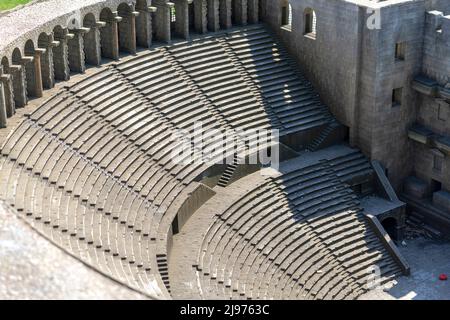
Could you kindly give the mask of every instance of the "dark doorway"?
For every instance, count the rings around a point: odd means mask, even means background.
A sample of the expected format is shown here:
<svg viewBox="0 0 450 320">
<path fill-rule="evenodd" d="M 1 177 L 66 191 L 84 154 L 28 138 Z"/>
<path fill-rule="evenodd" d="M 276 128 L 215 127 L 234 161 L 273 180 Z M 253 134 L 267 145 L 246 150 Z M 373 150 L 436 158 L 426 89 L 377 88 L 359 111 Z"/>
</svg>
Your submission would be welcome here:
<svg viewBox="0 0 450 320">
<path fill-rule="evenodd" d="M 232 0 L 231 3 L 231 17 L 232 25 L 234 26 L 239 24 L 238 18 L 237 16 L 239 12 L 238 13 L 239 0 Z"/>
<path fill-rule="evenodd" d="M 350 140 L 350 128 L 347 126 L 342 126 L 344 127 L 344 131 L 343 136 L 344 141 L 348 143 Z"/>
<path fill-rule="evenodd" d="M 442 183 L 436 180 L 433 180 L 432 178 L 431 182 L 431 186 L 430 184 L 431 190 L 432 195 L 434 193 L 442 190 Z"/>
<path fill-rule="evenodd" d="M 395 241 L 397 240 L 397 222 L 395 218 L 388 218 L 384 220 L 383 219 L 382 224 L 384 228 L 391 238 Z"/>
<path fill-rule="evenodd" d="M 190 33 L 192 33 L 196 31 L 195 28 L 195 17 L 196 19 L 195 12 L 195 7 L 194 2 L 193 2 L 188 5 L 189 23 L 189 29 Z"/>
</svg>

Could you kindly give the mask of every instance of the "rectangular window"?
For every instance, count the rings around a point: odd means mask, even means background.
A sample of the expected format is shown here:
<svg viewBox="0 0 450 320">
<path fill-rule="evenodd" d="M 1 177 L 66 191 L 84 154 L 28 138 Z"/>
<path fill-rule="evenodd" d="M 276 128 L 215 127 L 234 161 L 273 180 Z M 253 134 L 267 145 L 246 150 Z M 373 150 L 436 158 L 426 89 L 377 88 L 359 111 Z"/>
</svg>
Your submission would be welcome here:
<svg viewBox="0 0 450 320">
<path fill-rule="evenodd" d="M 406 43 L 404 42 L 400 42 L 402 43 L 396 43 L 395 53 L 395 57 L 396 59 L 401 61 L 405 60 L 406 50 Z"/>
<path fill-rule="evenodd" d="M 403 88 L 396 88 L 398 89 L 394 89 L 392 93 L 392 107 L 397 107 L 402 105 L 403 92 Z"/>
</svg>

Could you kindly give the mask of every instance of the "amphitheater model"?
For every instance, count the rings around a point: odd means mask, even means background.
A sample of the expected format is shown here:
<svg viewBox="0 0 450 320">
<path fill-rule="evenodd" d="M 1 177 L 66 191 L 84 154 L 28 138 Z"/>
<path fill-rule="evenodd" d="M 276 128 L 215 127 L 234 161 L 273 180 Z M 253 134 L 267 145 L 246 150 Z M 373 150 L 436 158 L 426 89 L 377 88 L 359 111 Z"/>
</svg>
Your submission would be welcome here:
<svg viewBox="0 0 450 320">
<path fill-rule="evenodd" d="M 405 204 L 396 195 L 402 173 L 396 172 L 397 161 L 392 148 L 402 153 L 403 140 L 384 135 L 385 150 L 371 140 L 379 131 L 391 131 L 389 123 L 383 128 L 365 82 L 387 74 L 375 72 L 367 61 L 379 62 L 372 52 L 395 27 L 407 35 L 410 29 L 401 25 L 415 14 L 442 26 L 441 33 L 449 35 L 449 24 L 444 15 L 426 13 L 428 1 L 376 1 L 363 4 L 359 1 L 291 0 L 173 0 L 82 0 L 78 1 L 42 0 L 0 16 L 0 109 L 1 119 L 0 198 L 44 236 L 96 270 L 150 297 L 158 299 L 355 299 L 370 289 L 370 282 L 384 283 L 410 271 L 392 239 L 401 240 L 405 219 Z M 197 151 L 215 161 L 191 159 L 181 162 L 172 161 L 180 140 L 193 141 L 199 137 L 207 141 Z M 398 24 L 372 31 L 366 24 L 374 12 L 384 18 L 398 12 Z M 421 78 L 413 83 L 422 93 L 433 84 L 434 95 L 445 101 L 448 88 Z M 278 142 L 243 136 L 241 132 L 277 131 Z M 223 148 L 223 142 L 204 138 L 214 132 L 232 139 L 231 148 Z M 246 164 L 255 152 L 265 150 L 271 161 Z M 388 100 L 405 106 L 398 89 L 388 91 Z M 391 113 L 382 121 L 403 121 L 403 116 Z M 395 54 L 408 56 L 406 48 L 396 44 Z M 415 179 L 406 190 L 421 191 Z M 406 18 L 398 11 L 399 5 L 405 6 Z M 406 136 L 408 129 L 394 128 Z M 380 71 L 384 65 L 380 63 L 373 68 Z"/>
</svg>

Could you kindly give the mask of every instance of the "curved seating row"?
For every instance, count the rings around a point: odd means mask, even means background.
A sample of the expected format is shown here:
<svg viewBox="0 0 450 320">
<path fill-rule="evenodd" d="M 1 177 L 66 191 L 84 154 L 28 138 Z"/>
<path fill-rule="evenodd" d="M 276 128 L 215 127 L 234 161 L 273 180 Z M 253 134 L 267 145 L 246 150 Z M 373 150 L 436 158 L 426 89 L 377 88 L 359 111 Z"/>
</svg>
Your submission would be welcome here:
<svg viewBox="0 0 450 320">
<path fill-rule="evenodd" d="M 303 166 L 301 159 L 299 168 L 291 168 L 278 178 L 266 178 L 266 182 L 256 189 L 246 194 L 217 217 L 208 230 L 200 250 L 198 266 L 201 287 L 205 298 L 268 299 L 354 299 L 364 292 L 368 279 L 371 275 L 371 266 L 380 266 L 384 280 L 402 272 L 365 220 L 355 194 L 344 181 L 358 175 L 367 174 L 371 169 L 370 164 L 358 151 L 351 150 L 330 159 Z"/>
<path fill-rule="evenodd" d="M 183 191 L 193 188 L 214 160 L 207 163 L 191 158 L 192 154 L 182 154 L 180 163 L 173 160 L 181 140 L 191 143 L 197 139 L 207 140 L 200 151 L 219 162 L 236 151 L 231 141 L 242 139 L 235 134 L 241 130 L 283 129 L 284 134 L 320 125 L 326 121 L 327 114 L 315 104 L 315 116 L 310 117 L 300 101 L 271 101 L 268 92 L 277 93 L 284 83 L 293 90 L 306 90 L 298 74 L 287 74 L 281 63 L 266 58 L 267 49 L 258 50 L 256 38 L 269 35 L 262 27 L 258 26 L 231 33 L 231 37 L 217 35 L 140 53 L 106 67 L 59 91 L 25 119 L 8 138 L 1 150 L 0 167 L 0 197 L 22 214 L 38 229 L 68 251 L 111 277 L 154 297 L 169 298 L 167 273 L 164 269 L 165 253 L 160 251 L 160 231 L 166 229 L 166 214 Z M 289 277 L 274 266 L 287 240 L 278 237 L 297 229 L 292 216 L 303 221 L 355 209 L 357 205 L 351 192 L 339 183 L 348 176 L 367 170 L 356 156 L 328 163 L 335 171 L 318 170 L 308 179 L 303 171 L 284 176 L 290 180 L 269 180 L 264 188 L 227 211 L 212 228 L 205 239 L 205 256 L 201 263 L 206 273 L 214 275 L 201 280 L 214 297 L 219 288 L 226 295 L 244 294 L 249 297 L 286 296 L 285 286 L 291 283 Z M 236 65 L 236 57 L 242 60 L 242 66 L 253 53 L 268 69 L 271 61 L 276 79 L 267 78 L 257 71 L 250 81 L 257 86 L 249 86 L 249 68 L 245 71 Z M 255 48 L 246 53 L 237 47 L 230 52 L 236 41 L 247 38 Z M 222 150 L 223 142 L 213 138 L 218 131 L 224 134 L 230 129 L 235 133 L 227 138 L 226 150 Z M 260 256 L 261 250 L 273 247 L 272 255 Z M 250 148 L 262 142 L 247 137 Z M 269 102 L 270 110 L 258 100 L 261 95 Z M 260 258 L 260 270 L 253 270 L 255 258 Z M 253 211 L 258 219 L 254 227 L 250 222 Z M 299 189 L 296 185 L 300 178 L 305 180 L 305 186 Z M 295 257 L 287 254 L 283 266 Z M 328 244 L 320 243 L 325 257 Z M 269 273 L 278 280 L 267 283 Z M 311 227 L 306 234 L 312 238 L 315 230 Z M 333 234 L 323 240 L 336 241 Z M 238 274 L 236 265 L 246 266 Z M 291 296 L 298 294 L 293 285 Z M 298 270 L 292 270 L 292 278 L 298 274 Z M 254 278 L 247 276 L 252 272 L 259 276 Z M 343 270 L 338 276 L 347 279 Z M 278 223 L 272 229 L 271 220 Z M 246 252 L 248 244 L 254 249 Z M 199 121 L 203 128 L 197 130 Z M 230 231 L 228 225 L 236 230 Z"/>
<path fill-rule="evenodd" d="M 264 26 L 258 26 L 242 31 L 232 32 L 226 37 L 226 41 L 258 89 L 265 100 L 277 116 L 282 126 L 282 133 L 286 134 L 300 131 L 327 123 L 332 117 L 326 106 L 320 100 L 318 95 L 314 90 L 311 84 L 298 69 L 283 47 L 267 31 Z"/>
</svg>

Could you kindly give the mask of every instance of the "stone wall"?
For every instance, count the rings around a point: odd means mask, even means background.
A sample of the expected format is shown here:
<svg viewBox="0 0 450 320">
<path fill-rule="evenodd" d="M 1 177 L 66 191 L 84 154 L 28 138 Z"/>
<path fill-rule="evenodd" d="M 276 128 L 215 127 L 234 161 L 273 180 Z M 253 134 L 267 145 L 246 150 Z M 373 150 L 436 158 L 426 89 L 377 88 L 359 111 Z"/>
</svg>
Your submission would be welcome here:
<svg viewBox="0 0 450 320">
<path fill-rule="evenodd" d="M 440 11 L 445 12 L 446 15 L 450 14 L 450 2 L 447 0 L 428 0 L 427 3 L 427 10 L 436 10 Z"/>
<path fill-rule="evenodd" d="M 276 1 L 266 1 L 265 19 L 284 42 L 286 47 L 296 59 L 310 81 L 312 81 L 324 101 L 329 107 L 338 120 L 349 127 L 353 127 L 353 111 L 355 107 L 357 80 L 357 63 L 359 55 L 359 45 L 357 37 L 361 19 L 359 7 L 353 3 L 342 1 L 316 0 L 290 0 L 293 12 L 292 28 L 283 28 L 281 24 L 282 14 L 281 7 L 286 1 Z M 315 40 L 304 35 L 304 28 L 305 20 L 303 14 L 306 8 L 312 8 L 317 14 L 317 32 Z"/>
<path fill-rule="evenodd" d="M 404 178 L 410 174 L 413 167 L 412 154 L 412 146 L 407 136 L 408 129 L 414 122 L 416 118 L 416 104 L 417 94 L 411 89 L 411 82 L 421 69 L 424 17 L 425 8 L 423 2 L 407 1 L 397 5 L 388 6 L 380 8 L 380 29 L 373 29 L 363 28 L 361 59 L 361 73 L 359 85 L 359 98 L 356 118 L 357 132 L 357 144 L 371 159 L 380 161 L 387 168 L 388 176 L 395 188 L 399 189 Z M 393 90 L 402 88 L 402 99 L 401 104 L 393 103 Z M 404 46 L 404 59 L 399 59 L 396 55 L 396 48 L 397 44 Z"/>
<path fill-rule="evenodd" d="M 350 128 L 350 143 L 361 148 L 366 155 L 372 159 L 380 161 L 388 170 L 390 178 L 396 188 L 400 186 L 402 180 L 412 171 L 412 147 L 407 137 L 407 129 L 416 119 L 415 93 L 411 88 L 410 83 L 421 69 L 426 2 L 406 0 L 399 2 L 386 1 L 378 2 L 311 0 L 279 0 L 267 2 L 266 19 L 298 61 L 307 76 L 313 83 L 324 101 L 339 121 Z M 307 8 L 313 9 L 317 18 L 316 33 L 315 37 L 305 33 L 306 18 L 305 13 Z M 292 26 L 282 26 L 282 7 L 289 3 L 292 5 L 293 15 Z M 393 89 L 402 88 L 402 106 L 393 107 L 392 99 Z M 401 61 L 395 57 L 397 42 L 406 44 L 405 58 Z"/>
<path fill-rule="evenodd" d="M 417 103 L 418 105 L 418 113 L 417 122 L 427 127 L 427 128 L 440 135 L 445 135 L 450 136 L 450 107 L 449 102 L 442 99 L 436 99 L 436 98 L 423 95 L 419 95 Z"/>
<path fill-rule="evenodd" d="M 414 148 L 406 133 L 414 122 L 422 123 L 440 134 L 448 134 L 447 119 L 450 115 L 447 101 L 422 96 L 411 88 L 412 79 L 423 72 L 444 87 L 449 82 L 450 68 L 450 19 L 447 15 L 450 5 L 447 0 L 424 0 L 380 1 L 362 2 L 358 0 L 285 0 L 261 1 L 261 5 L 255 0 L 194 0 L 194 26 L 197 32 L 212 31 L 238 24 L 246 24 L 248 18 L 255 20 L 260 10 L 264 21 L 270 25 L 300 65 L 336 118 L 350 129 L 350 144 L 360 147 L 369 158 L 380 161 L 387 170 L 391 181 L 397 189 L 404 178 L 413 172 Z M 22 107 L 26 102 L 27 89 L 30 96 L 34 87 L 31 69 L 24 66 L 27 56 L 23 49 L 25 42 L 31 40 L 35 45 L 42 34 L 55 39 L 45 48 L 54 61 L 55 71 L 45 67 L 42 73 L 46 79 L 53 73 L 56 80 L 68 80 L 70 71 L 83 72 L 86 51 L 91 64 L 98 65 L 100 61 L 99 50 L 103 57 L 115 59 L 119 58 L 119 49 L 133 53 L 137 43 L 145 48 L 151 45 L 153 32 L 156 41 L 170 42 L 173 35 L 189 38 L 188 0 L 176 0 L 177 28 L 173 33 L 170 17 L 172 2 L 165 0 L 144 1 L 140 0 L 127 2 L 128 9 L 117 12 L 123 0 L 83 0 L 76 3 L 68 2 L 67 6 L 55 8 L 55 1 L 39 3 L 0 18 L 0 25 L 5 26 L 0 41 L 0 57 L 12 65 L 12 51 L 18 49 L 22 60 L 11 67 L 11 77 L 2 77 L 7 114 L 11 116 L 15 107 Z M 305 34 L 306 13 L 313 9 L 317 20 L 315 33 Z M 283 26 L 282 19 L 290 3 L 292 10 L 292 24 Z M 395 106 L 392 101 L 393 89 L 401 88 L 402 104 Z M 404 44 L 404 59 L 396 59 L 396 44 Z M 89 28 L 83 28 L 83 19 L 89 14 L 93 16 Z M 369 26 L 374 15 L 379 19 L 379 26 Z M 7 102 L 11 100 L 9 86 L 13 88 L 15 106 Z M 22 21 L 16 27 L 14 21 L 20 21 L 21 15 L 27 15 L 29 21 Z M 52 81 L 44 81 L 44 87 L 52 87 Z M 45 55 L 42 66 L 50 63 Z M 97 43 L 83 43 L 92 40 Z"/>
<path fill-rule="evenodd" d="M 427 77 L 434 81 L 440 86 L 450 88 L 450 16 L 445 16 L 445 13 L 440 11 L 431 11 L 426 14 L 422 73 Z M 446 190 L 450 190 L 450 158 L 447 153 L 427 145 L 416 143 L 414 145 L 414 174 L 428 184 L 429 188 L 431 188 L 433 180 L 442 184 L 442 188 Z M 439 97 L 417 94 L 417 100 L 416 102 L 418 109 L 417 123 L 425 127 L 430 130 L 435 134 L 444 137 L 450 137 L 450 100 Z M 450 10 L 450 2 L 437 6 L 439 8 Z"/>
<path fill-rule="evenodd" d="M 446 157 L 441 154 L 436 150 L 432 150 L 427 146 L 418 143 L 414 143 L 415 152 L 414 153 L 414 175 L 416 176 L 428 184 L 428 187 L 431 188 L 432 180 L 442 183 L 442 189 L 450 190 L 450 157 Z M 434 166 L 434 162 L 436 157 L 441 158 L 442 164 L 442 170 L 437 170 Z M 431 195 L 431 189 L 428 190 L 430 197 Z"/>
<path fill-rule="evenodd" d="M 443 11 L 431 11 L 426 14 L 426 19 L 424 43 L 423 73 L 435 80 L 440 84 L 445 86 L 450 80 L 450 15 L 445 16 Z"/>
</svg>

